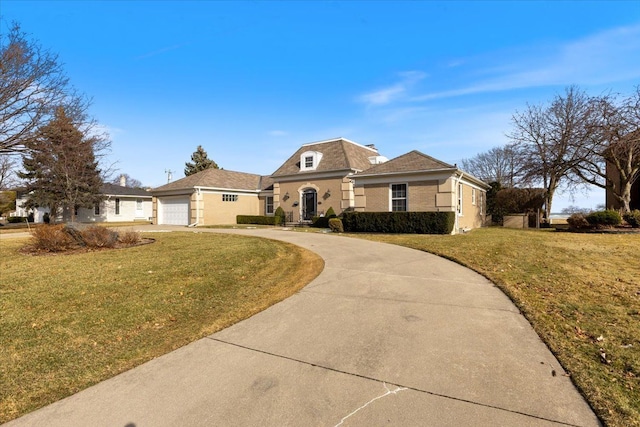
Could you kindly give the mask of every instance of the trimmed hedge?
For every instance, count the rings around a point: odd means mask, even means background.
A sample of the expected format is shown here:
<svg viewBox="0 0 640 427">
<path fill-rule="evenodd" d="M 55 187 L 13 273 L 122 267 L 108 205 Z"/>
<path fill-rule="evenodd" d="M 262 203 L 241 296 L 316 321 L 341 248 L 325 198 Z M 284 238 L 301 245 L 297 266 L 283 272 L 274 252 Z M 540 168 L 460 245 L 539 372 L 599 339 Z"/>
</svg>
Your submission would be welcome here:
<svg viewBox="0 0 640 427">
<path fill-rule="evenodd" d="M 640 210 L 636 209 L 623 215 L 623 219 L 633 228 L 640 228 Z"/>
<path fill-rule="evenodd" d="M 586 220 L 593 226 L 614 226 L 618 225 L 622 222 L 622 218 L 620 214 L 616 211 L 612 210 L 601 211 L 593 212 L 586 216 Z"/>
<path fill-rule="evenodd" d="M 236 222 L 237 220 L 237 224 L 244 224 L 267 225 L 280 225 L 282 217 L 278 216 L 270 216 L 248 215 L 237 215 Z"/>
<path fill-rule="evenodd" d="M 330 228 L 329 225 L 329 220 L 337 217 L 332 207 L 329 207 L 325 216 L 314 216 L 312 219 L 312 226 L 318 228 Z"/>
<path fill-rule="evenodd" d="M 329 219 L 328 224 L 332 232 L 343 233 L 344 231 L 343 225 L 341 219 L 339 218 L 335 218 L 335 217 Z"/>
<path fill-rule="evenodd" d="M 394 233 L 407 234 L 451 234 L 455 225 L 455 212 L 343 212 L 342 223 L 346 232 Z"/>
</svg>

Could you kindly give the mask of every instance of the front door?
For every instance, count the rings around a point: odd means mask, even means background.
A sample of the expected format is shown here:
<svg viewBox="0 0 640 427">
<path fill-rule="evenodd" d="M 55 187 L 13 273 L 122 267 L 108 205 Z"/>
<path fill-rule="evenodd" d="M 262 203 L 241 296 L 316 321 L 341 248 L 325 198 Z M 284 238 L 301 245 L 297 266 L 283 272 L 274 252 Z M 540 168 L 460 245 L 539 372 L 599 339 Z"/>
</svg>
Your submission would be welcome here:
<svg viewBox="0 0 640 427">
<path fill-rule="evenodd" d="M 310 221 L 316 215 L 317 207 L 317 194 L 316 190 L 312 189 L 308 189 L 303 192 L 302 197 L 302 219 L 306 221 Z"/>
</svg>

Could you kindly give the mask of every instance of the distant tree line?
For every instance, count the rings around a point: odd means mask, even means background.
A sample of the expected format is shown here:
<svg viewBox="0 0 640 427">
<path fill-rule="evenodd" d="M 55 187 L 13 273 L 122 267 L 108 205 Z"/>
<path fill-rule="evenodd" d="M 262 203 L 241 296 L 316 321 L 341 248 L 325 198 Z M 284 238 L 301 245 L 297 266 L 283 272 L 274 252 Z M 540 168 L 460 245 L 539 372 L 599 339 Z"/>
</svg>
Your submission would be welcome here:
<svg viewBox="0 0 640 427">
<path fill-rule="evenodd" d="M 512 117 L 512 129 L 508 134 L 509 142 L 506 146 L 493 148 L 472 158 L 462 160 L 462 169 L 493 185 L 488 195 L 488 213 L 494 213 L 498 207 L 504 210 L 504 206 L 494 204 L 500 200 L 496 197 L 502 189 L 539 187 L 543 190 L 535 195 L 530 192 L 532 199 L 524 202 L 526 194 L 510 195 L 530 208 L 538 203 L 544 207 L 544 214 L 547 219 L 551 213 L 553 199 L 559 189 L 574 191 L 588 185 L 594 185 L 609 190 L 620 203 L 623 212 L 630 212 L 631 187 L 640 177 L 640 85 L 631 95 L 608 94 L 597 96 L 590 96 L 576 86 L 568 86 L 562 94 L 558 94 L 547 104 L 529 105 L 522 111 L 516 111 Z M 614 172 L 607 175 L 607 167 Z"/>
</svg>

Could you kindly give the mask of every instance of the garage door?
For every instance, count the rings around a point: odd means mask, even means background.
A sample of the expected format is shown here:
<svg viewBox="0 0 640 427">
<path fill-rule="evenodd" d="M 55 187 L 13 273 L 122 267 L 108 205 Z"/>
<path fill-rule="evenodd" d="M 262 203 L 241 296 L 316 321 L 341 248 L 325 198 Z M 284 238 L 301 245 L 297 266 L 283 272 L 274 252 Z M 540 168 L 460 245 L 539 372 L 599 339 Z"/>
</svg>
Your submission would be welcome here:
<svg viewBox="0 0 640 427">
<path fill-rule="evenodd" d="M 178 197 L 166 198 L 159 198 L 161 214 L 159 223 L 166 225 L 189 225 L 189 197 Z"/>
</svg>

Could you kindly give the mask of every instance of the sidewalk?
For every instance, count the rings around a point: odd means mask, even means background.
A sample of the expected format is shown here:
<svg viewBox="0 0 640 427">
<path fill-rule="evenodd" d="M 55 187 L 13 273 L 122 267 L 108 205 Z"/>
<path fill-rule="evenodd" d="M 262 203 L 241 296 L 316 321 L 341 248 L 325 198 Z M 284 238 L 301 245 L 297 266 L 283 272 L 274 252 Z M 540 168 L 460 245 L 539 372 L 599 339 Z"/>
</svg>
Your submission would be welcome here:
<svg viewBox="0 0 640 427">
<path fill-rule="evenodd" d="M 550 352 L 506 296 L 482 276 L 442 258 L 406 248 L 334 235 L 265 229 L 247 230 L 195 229 L 199 232 L 246 234 L 287 241 L 314 251 L 325 259 L 325 269 L 312 283 L 290 298 L 242 322 L 5 425 L 9 426 L 259 426 L 461 426 L 547 426 L 558 425 L 597 426 L 599 422 Z M 172 229 L 168 227 L 148 226 L 146 230 Z"/>
</svg>

